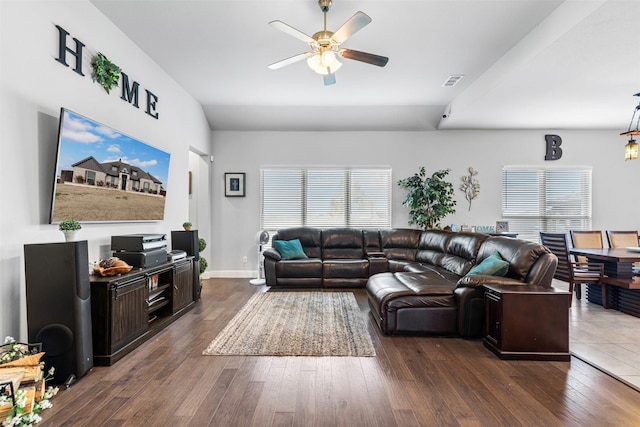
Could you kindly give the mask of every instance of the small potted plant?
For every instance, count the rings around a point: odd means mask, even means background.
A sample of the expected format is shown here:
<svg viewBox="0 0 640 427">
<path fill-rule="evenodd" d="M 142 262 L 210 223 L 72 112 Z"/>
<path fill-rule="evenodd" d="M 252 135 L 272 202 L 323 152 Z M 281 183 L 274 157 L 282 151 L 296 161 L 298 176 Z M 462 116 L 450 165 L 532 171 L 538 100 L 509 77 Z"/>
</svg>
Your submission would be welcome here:
<svg viewBox="0 0 640 427">
<path fill-rule="evenodd" d="M 75 219 L 63 219 L 59 224 L 59 229 L 63 232 L 65 236 L 65 240 L 68 242 L 75 241 L 76 232 L 82 228 L 80 222 Z"/>
<path fill-rule="evenodd" d="M 187 231 L 191 230 L 192 224 L 192 223 L 188 221 L 183 223 L 183 228 Z"/>
</svg>

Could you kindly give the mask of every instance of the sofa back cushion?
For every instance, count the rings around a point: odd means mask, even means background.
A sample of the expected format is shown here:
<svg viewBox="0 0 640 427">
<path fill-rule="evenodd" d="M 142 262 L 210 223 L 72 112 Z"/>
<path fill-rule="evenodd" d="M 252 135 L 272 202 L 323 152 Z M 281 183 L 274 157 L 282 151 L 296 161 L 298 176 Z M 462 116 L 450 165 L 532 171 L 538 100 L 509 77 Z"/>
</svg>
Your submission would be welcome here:
<svg viewBox="0 0 640 427">
<path fill-rule="evenodd" d="M 377 229 L 363 229 L 363 242 L 364 246 L 365 254 L 371 252 L 381 252 L 380 231 Z"/>
<path fill-rule="evenodd" d="M 443 230 L 428 230 L 421 233 L 418 245 L 418 249 L 416 255 L 416 261 L 426 264 L 430 264 L 440 266 L 440 261 L 446 250 L 451 233 Z"/>
<path fill-rule="evenodd" d="M 489 236 L 478 233 L 472 233 L 460 232 L 456 233 L 442 230 L 427 230 L 422 233 L 416 258 L 417 262 L 436 265 L 452 273 L 463 276 L 475 265 L 479 250 L 482 243 Z"/>
<path fill-rule="evenodd" d="M 349 228 L 332 228 L 322 230 L 321 242 L 322 250 L 322 260 L 339 259 L 365 259 L 364 251 L 363 234 L 361 229 Z"/>
<path fill-rule="evenodd" d="M 300 242 L 306 255 L 310 258 L 321 258 L 321 230 L 313 227 L 295 227 L 291 228 L 281 229 L 274 235 L 273 240 L 283 240 L 287 241 L 296 239 L 300 240 Z"/>
<path fill-rule="evenodd" d="M 416 252 L 422 231 L 414 229 L 384 229 L 380 231 L 380 242 L 382 251 L 384 252 L 388 259 L 398 259 L 402 260 L 415 261 Z"/>
<path fill-rule="evenodd" d="M 540 244 L 523 240 L 500 236 L 488 237 L 482 244 L 478 253 L 477 264 L 497 251 L 504 261 L 509 262 L 509 269 L 506 276 L 517 280 L 524 281 L 532 267 L 542 255 L 549 253 L 548 249 Z"/>
<path fill-rule="evenodd" d="M 446 252 L 440 260 L 440 266 L 453 273 L 463 276 L 475 265 L 481 245 L 489 236 L 484 234 L 459 232 L 460 233 L 452 233 L 448 243 Z"/>
</svg>

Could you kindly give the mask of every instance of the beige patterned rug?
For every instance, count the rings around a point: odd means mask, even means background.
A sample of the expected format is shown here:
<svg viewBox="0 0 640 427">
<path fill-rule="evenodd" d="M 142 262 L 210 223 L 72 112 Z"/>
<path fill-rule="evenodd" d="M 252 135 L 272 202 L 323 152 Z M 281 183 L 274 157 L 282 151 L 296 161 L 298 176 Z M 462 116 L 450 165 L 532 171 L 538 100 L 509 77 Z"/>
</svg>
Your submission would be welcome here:
<svg viewBox="0 0 640 427">
<path fill-rule="evenodd" d="M 254 294 L 247 303 L 204 351 L 203 355 L 266 355 L 289 356 L 375 356 L 375 351 L 359 307 L 352 292 L 267 292 Z"/>
</svg>

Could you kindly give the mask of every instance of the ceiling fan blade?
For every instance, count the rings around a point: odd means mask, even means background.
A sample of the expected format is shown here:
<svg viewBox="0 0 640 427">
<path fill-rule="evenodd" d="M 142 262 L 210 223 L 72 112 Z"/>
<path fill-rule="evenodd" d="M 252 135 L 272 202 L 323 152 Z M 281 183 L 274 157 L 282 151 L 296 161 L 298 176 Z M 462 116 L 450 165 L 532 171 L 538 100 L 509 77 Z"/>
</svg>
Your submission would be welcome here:
<svg viewBox="0 0 640 427">
<path fill-rule="evenodd" d="M 335 73 L 331 74 L 330 72 L 329 74 L 323 75 L 323 81 L 325 86 L 332 85 L 336 83 Z"/>
<path fill-rule="evenodd" d="M 335 32 L 331 38 L 337 43 L 341 44 L 372 21 L 370 17 L 364 13 L 360 11 L 358 11 Z"/>
<path fill-rule="evenodd" d="M 274 63 L 269 65 L 268 68 L 273 70 L 278 69 L 291 64 L 302 60 L 305 59 L 310 56 L 314 54 L 310 52 L 305 52 Z"/>
<path fill-rule="evenodd" d="M 270 21 L 269 25 L 283 32 L 301 40 L 306 43 L 311 44 L 317 44 L 316 40 L 302 32 L 288 25 L 283 22 L 278 20 Z"/>
<path fill-rule="evenodd" d="M 387 57 L 377 55 L 359 51 L 348 49 L 340 49 L 338 53 L 341 57 L 358 61 L 378 66 L 383 68 L 388 62 L 389 58 Z"/>
</svg>

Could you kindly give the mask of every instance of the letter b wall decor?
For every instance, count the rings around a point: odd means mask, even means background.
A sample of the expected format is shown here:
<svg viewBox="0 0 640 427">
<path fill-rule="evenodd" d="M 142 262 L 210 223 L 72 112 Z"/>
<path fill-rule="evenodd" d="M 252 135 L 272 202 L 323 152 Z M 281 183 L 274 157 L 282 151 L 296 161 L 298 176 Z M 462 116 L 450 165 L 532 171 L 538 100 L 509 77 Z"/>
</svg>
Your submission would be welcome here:
<svg viewBox="0 0 640 427">
<path fill-rule="evenodd" d="M 546 145 L 546 153 L 545 160 L 559 160 L 562 156 L 563 152 L 560 146 L 562 144 L 562 140 L 560 136 L 556 135 L 549 134 L 545 135 Z"/>
</svg>

